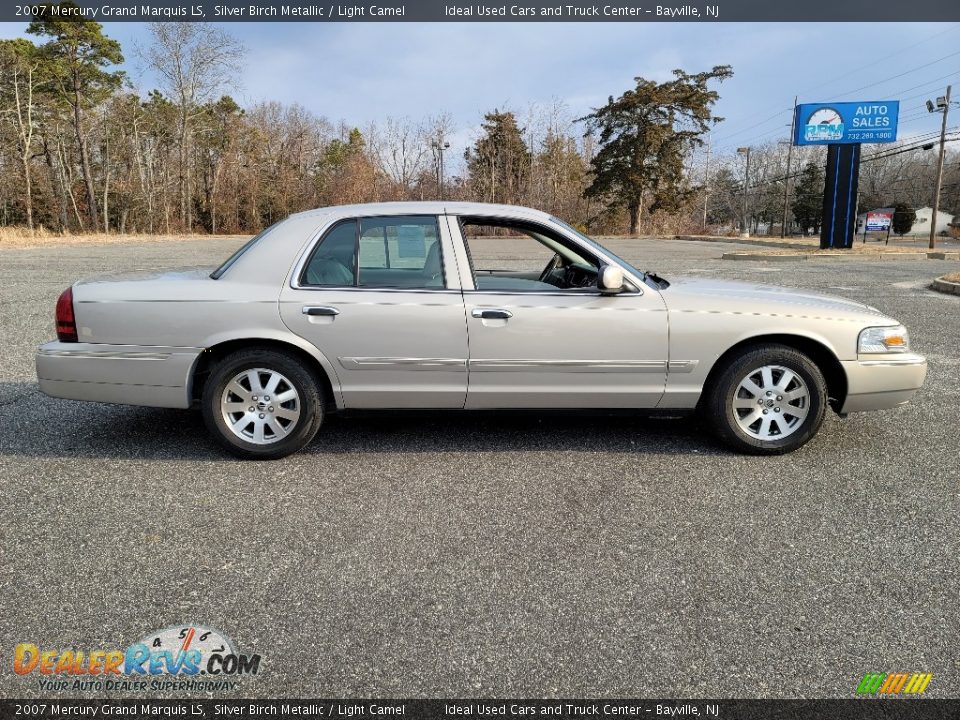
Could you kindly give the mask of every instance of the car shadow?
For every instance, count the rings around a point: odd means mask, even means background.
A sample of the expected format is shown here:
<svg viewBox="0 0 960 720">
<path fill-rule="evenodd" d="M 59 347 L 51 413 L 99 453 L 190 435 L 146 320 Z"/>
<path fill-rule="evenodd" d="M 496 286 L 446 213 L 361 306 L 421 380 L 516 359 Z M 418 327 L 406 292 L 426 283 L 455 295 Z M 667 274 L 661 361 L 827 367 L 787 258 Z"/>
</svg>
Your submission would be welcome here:
<svg viewBox="0 0 960 720">
<path fill-rule="evenodd" d="M 723 455 L 728 453 L 692 418 L 654 417 L 630 412 L 529 410 L 521 411 L 393 411 L 329 416 L 316 439 L 300 453 L 313 455 L 363 453 L 413 453 L 553 451 Z M 203 460 L 232 459 L 209 436 L 200 413 L 193 411 L 78 402 L 45 397 L 35 383 L 0 383 L 0 410 L 6 430 L 0 442 L 0 456 L 164 460 Z"/>
</svg>

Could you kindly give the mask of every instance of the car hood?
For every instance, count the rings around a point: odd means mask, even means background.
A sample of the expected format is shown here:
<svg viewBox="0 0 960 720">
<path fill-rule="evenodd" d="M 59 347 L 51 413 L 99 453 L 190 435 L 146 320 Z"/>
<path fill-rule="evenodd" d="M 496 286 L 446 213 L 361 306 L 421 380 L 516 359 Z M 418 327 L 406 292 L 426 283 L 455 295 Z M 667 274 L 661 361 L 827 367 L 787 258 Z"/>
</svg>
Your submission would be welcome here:
<svg viewBox="0 0 960 720">
<path fill-rule="evenodd" d="M 842 317 L 861 316 L 875 319 L 888 317 L 877 309 L 856 301 L 806 290 L 793 289 L 767 284 L 686 277 L 670 278 L 670 287 L 663 291 L 662 295 L 669 309 L 687 311 L 691 310 L 746 311 L 753 313 L 775 315 L 816 313 L 825 317 Z"/>
</svg>

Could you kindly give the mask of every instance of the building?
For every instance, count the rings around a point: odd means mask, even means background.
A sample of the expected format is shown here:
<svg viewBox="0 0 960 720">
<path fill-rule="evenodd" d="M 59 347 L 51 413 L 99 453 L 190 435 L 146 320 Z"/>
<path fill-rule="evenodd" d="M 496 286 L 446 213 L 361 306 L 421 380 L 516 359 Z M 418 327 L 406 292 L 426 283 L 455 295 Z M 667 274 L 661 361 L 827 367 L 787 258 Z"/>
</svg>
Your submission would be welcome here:
<svg viewBox="0 0 960 720">
<path fill-rule="evenodd" d="M 910 231 L 903 236 L 908 238 L 929 237 L 932 212 L 932 207 L 924 207 L 915 210 L 916 218 Z M 939 210 L 937 224 L 937 235 L 946 235 L 954 221 L 954 215 Z M 862 235 L 867 213 L 861 213 L 857 219 L 857 232 Z M 892 210 L 892 208 L 877 208 L 876 211 L 887 210 Z M 960 216 L 957 216 L 957 221 L 960 222 Z"/>
</svg>

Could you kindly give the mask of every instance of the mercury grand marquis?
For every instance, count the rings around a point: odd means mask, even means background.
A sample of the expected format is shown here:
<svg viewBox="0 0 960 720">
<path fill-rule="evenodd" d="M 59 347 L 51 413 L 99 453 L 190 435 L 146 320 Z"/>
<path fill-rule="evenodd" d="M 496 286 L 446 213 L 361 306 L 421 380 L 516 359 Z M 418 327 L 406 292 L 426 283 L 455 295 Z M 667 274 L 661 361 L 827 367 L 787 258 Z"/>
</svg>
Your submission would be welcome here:
<svg viewBox="0 0 960 720">
<path fill-rule="evenodd" d="M 779 455 L 797 449 L 816 434 L 828 407 L 838 414 L 892 408 L 911 400 L 926 378 L 926 358 L 912 353 L 906 328 L 877 309 L 845 299 L 761 284 L 661 276 L 639 270 L 559 219 L 528 208 L 456 202 L 421 202 L 329 207 L 293 215 L 261 232 L 217 268 L 79 281 L 60 295 L 55 314 L 58 340 L 39 347 L 36 360 L 40 389 L 51 397 L 170 408 L 199 408 L 213 437 L 230 452 L 245 458 L 276 459 L 300 450 L 314 438 L 328 413 L 358 409 L 623 409 L 699 413 L 713 433 L 738 452 Z"/>
</svg>

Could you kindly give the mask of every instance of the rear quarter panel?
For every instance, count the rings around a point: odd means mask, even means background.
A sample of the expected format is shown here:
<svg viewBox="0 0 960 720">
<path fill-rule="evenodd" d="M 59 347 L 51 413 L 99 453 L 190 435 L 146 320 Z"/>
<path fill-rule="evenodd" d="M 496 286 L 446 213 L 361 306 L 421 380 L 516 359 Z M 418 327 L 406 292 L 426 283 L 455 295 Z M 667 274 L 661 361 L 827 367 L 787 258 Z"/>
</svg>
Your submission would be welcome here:
<svg viewBox="0 0 960 720">
<path fill-rule="evenodd" d="M 110 279 L 81 282 L 74 286 L 74 303 L 80 342 L 151 346 L 155 345 L 206 348 L 225 339 L 256 337 L 261 333 L 287 333 L 278 313 L 278 297 L 293 263 L 321 221 L 320 215 L 291 216 L 279 224 L 250 249 L 218 280 L 211 279 L 205 271 L 170 272 L 151 279 Z"/>
</svg>

